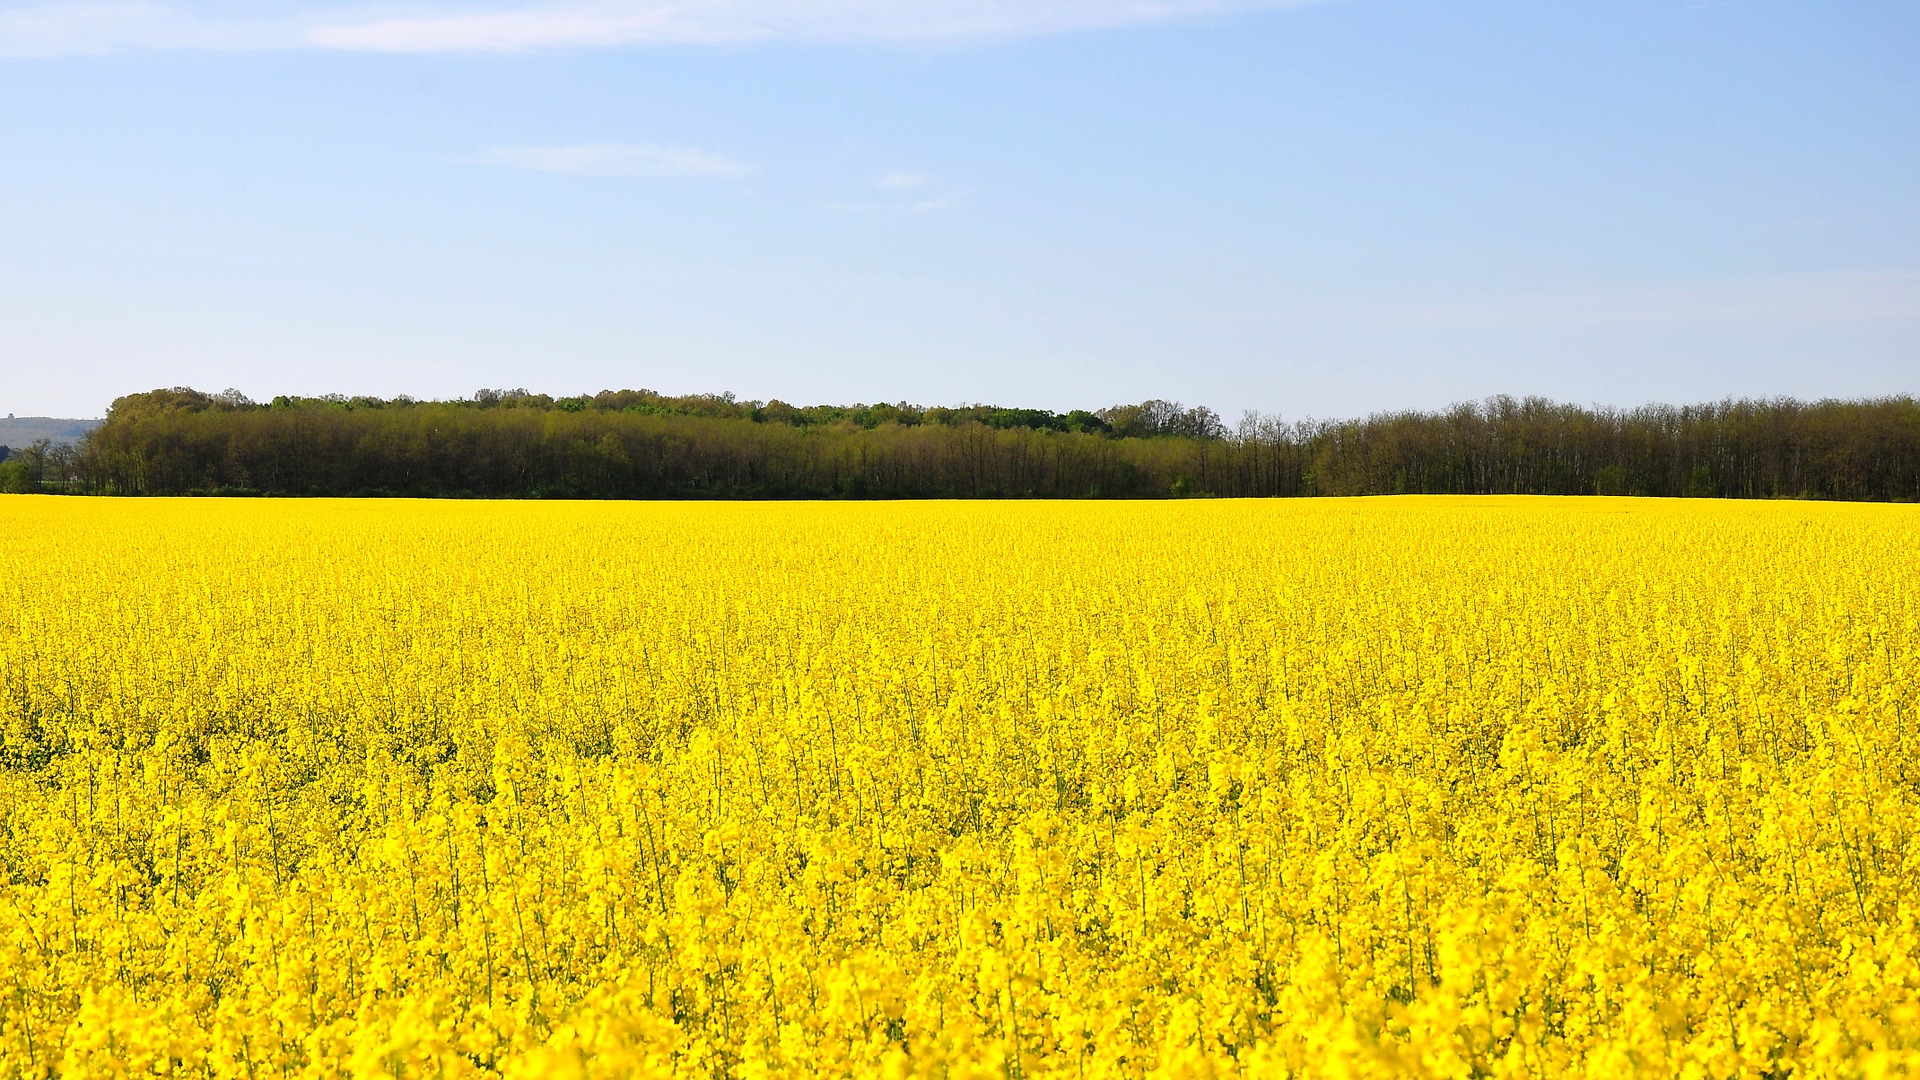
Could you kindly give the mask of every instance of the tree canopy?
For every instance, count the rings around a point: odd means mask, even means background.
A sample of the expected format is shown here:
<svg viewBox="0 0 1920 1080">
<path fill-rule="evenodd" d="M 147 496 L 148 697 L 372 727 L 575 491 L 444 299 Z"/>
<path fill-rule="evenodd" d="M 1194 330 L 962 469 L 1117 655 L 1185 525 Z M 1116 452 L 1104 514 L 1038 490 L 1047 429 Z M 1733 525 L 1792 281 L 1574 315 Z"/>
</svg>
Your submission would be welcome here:
<svg viewBox="0 0 1920 1080">
<path fill-rule="evenodd" d="M 1298 496 L 1389 494 L 1585 494 L 1906 500 L 1920 499 L 1920 402 L 1910 395 L 1858 401 L 1732 400 L 1715 404 L 1608 409 L 1502 396 L 1434 412 L 1404 411 L 1329 422 L 1247 414 L 1232 428 L 1210 409 L 1160 400 L 1067 412 L 985 405 L 927 408 L 906 403 L 796 406 L 782 402 L 618 389 L 568 398 L 493 388 L 450 402 L 335 395 L 254 402 L 239 393 L 170 388 L 119 397 L 104 422 L 75 447 L 37 445 L 0 464 L 0 488 L 118 494 L 404 495 L 446 497 L 729 498 Z"/>
</svg>

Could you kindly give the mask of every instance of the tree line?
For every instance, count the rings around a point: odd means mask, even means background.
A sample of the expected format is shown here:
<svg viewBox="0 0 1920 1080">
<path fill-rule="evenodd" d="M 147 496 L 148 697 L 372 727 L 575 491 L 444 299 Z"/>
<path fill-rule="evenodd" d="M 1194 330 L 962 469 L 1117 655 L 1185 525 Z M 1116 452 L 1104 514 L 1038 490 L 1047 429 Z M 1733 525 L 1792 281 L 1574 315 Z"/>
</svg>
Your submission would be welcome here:
<svg viewBox="0 0 1920 1080">
<path fill-rule="evenodd" d="M 242 395 L 177 388 L 119 397 L 100 426 L 69 448 L 39 444 L 0 460 L 0 489 L 135 495 L 232 494 L 543 498 L 795 498 L 1283 496 L 1409 494 L 1579 494 L 1912 501 L 1920 498 L 1920 401 L 1909 395 L 1857 401 L 1737 400 L 1685 407 L 1595 408 L 1500 396 L 1439 411 L 1382 412 L 1362 419 L 1293 421 L 1250 412 L 1231 428 L 1211 410 L 1158 401 L 1063 413 L 992 406 L 925 408 L 906 404 L 802 407 L 716 395 L 669 396 L 638 389 L 562 398 L 490 389 L 452 402 L 334 396 L 253 402 Z"/>
</svg>

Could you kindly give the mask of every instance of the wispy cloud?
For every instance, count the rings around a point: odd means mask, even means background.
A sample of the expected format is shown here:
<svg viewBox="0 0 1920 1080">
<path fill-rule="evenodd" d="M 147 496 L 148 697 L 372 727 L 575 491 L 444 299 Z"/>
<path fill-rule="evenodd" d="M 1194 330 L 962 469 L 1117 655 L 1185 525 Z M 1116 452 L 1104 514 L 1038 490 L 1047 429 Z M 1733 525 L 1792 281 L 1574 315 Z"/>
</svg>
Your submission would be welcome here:
<svg viewBox="0 0 1920 1080">
<path fill-rule="evenodd" d="M 504 0 L 490 5 L 439 0 L 313 5 L 280 0 L 246 3 L 235 0 L 53 0 L 23 3 L 0 0 L 0 56 L 37 56 L 173 48 L 248 50 L 302 47 L 381 52 L 523 51 L 544 49 L 794 41 L 894 43 L 953 43 L 1058 34 L 1302 6 L 1321 0 L 794 0 Z"/>
<path fill-rule="evenodd" d="M 927 174 L 908 172 L 890 172 L 879 178 L 875 185 L 881 190 L 895 192 L 923 189 L 934 183 L 935 178 Z"/>
<path fill-rule="evenodd" d="M 904 205 L 909 209 L 922 212 L 928 212 L 952 209 L 961 206 L 967 201 L 968 193 L 958 190 L 951 190 L 926 195 L 906 202 Z"/>
<path fill-rule="evenodd" d="M 295 18 L 217 12 L 201 5 L 173 4 L 143 0 L 57 0 L 36 4 L 10 4 L 0 0 L 0 57 L 28 57 L 99 54 L 141 49 L 261 50 L 301 47 L 309 30 Z"/>
<path fill-rule="evenodd" d="M 1485 296 L 1445 302 L 1400 305 L 1373 309 L 1372 317 L 1406 325 L 1435 326 L 1585 326 L 1644 324 L 1787 324 L 1920 323 L 1920 271 L 1869 271 L 1721 279 L 1652 285 L 1628 285 Z"/>
<path fill-rule="evenodd" d="M 345 20 L 313 29 L 312 43 L 331 48 L 394 52 L 509 51 L 547 48 L 755 42 L 773 40 L 932 43 L 1014 38 L 1099 29 L 1257 9 L 1300 6 L 1309 0 L 918 0 L 576 0 L 560 3 L 508 5 L 481 12 L 437 12 L 399 19 Z"/>
<path fill-rule="evenodd" d="M 925 173 L 905 171 L 892 171 L 884 174 L 872 181 L 872 189 L 880 193 L 877 197 L 832 201 L 825 204 L 828 209 L 852 211 L 908 210 L 926 212 L 950 209 L 964 204 L 970 193 L 936 176 Z"/>
<path fill-rule="evenodd" d="M 547 173 L 581 176 L 730 178 L 751 172 L 751 165 L 700 150 L 651 144 L 620 144 L 602 143 L 548 146 L 495 146 L 482 154 L 459 160 L 465 164 L 493 165 Z"/>
</svg>

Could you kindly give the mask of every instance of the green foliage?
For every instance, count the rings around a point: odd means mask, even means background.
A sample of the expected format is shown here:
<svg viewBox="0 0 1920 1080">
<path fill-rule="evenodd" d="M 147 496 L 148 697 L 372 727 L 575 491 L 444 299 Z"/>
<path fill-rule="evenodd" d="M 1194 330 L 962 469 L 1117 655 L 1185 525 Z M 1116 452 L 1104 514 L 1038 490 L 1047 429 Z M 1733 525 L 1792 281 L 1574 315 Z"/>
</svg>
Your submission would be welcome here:
<svg viewBox="0 0 1920 1080">
<path fill-rule="evenodd" d="M 37 490 L 37 484 L 32 480 L 25 462 L 17 456 L 10 456 L 5 459 L 0 459 L 0 493 L 14 494 L 31 492 Z"/>
<path fill-rule="evenodd" d="M 259 492 L 276 495 L 380 494 L 421 496 L 675 498 L 1117 497 L 1417 494 L 1611 494 L 1907 500 L 1920 499 L 1920 403 L 1908 396 L 1855 402 L 1738 401 L 1681 408 L 1655 406 L 1624 412 L 1501 397 L 1433 413 L 1387 413 L 1352 421 L 1291 423 L 1251 414 L 1231 431 L 1212 410 L 1160 400 L 1064 413 L 993 406 L 921 407 L 905 403 L 816 406 L 629 389 L 557 398 L 520 389 L 480 391 L 468 399 L 433 402 L 334 395 L 253 403 L 233 390 L 214 395 L 176 387 L 122 397 L 79 448 L 36 445 L 0 463 L 0 481 L 22 490 L 162 494 Z"/>
<path fill-rule="evenodd" d="M 24 449 L 10 450 L 0 457 L 0 493 L 34 493 L 48 490 L 50 474 L 55 474 L 75 456 L 72 448 L 65 445 L 55 446 L 49 439 L 38 439 Z"/>
</svg>

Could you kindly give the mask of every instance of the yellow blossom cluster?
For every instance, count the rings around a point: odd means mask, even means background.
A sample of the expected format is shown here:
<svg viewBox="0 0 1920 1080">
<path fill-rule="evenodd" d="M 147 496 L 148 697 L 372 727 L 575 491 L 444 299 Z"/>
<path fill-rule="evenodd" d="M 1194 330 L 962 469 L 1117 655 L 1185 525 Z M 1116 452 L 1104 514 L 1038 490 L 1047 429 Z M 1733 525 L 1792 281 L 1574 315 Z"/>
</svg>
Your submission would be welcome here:
<svg viewBox="0 0 1920 1080">
<path fill-rule="evenodd" d="M 1425 498 L 1275 502 L 709 504 L 0 499 L 0 1076 L 519 1077 L 1891 1076 L 1920 1074 L 1920 517 L 1915 507 L 1682 501 Z"/>
</svg>

